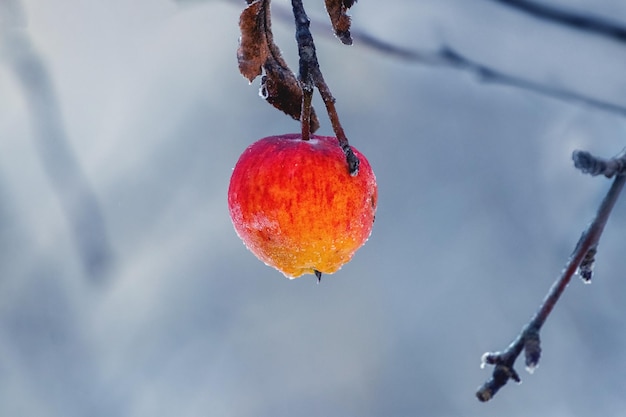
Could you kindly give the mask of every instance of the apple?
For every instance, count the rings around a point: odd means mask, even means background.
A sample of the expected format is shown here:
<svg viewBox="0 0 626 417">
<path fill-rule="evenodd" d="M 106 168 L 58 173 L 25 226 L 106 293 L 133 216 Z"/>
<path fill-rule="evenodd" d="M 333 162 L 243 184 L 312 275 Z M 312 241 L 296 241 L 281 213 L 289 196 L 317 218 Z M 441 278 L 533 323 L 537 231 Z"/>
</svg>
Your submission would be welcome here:
<svg viewBox="0 0 626 417">
<path fill-rule="evenodd" d="M 368 161 L 359 151 L 351 147 L 360 162 L 358 173 L 354 176 L 350 174 L 344 153 L 335 137 L 311 135 L 309 140 L 302 140 L 301 134 L 287 134 L 263 138 L 254 143 L 243 152 L 233 170 L 228 191 L 228 206 L 231 219 L 237 233 L 248 249 L 266 264 L 275 268 L 291 279 L 306 274 L 315 274 L 319 279 L 322 273 L 330 274 L 340 269 L 369 238 L 374 221 L 377 203 L 377 189 L 376 178 Z"/>
</svg>

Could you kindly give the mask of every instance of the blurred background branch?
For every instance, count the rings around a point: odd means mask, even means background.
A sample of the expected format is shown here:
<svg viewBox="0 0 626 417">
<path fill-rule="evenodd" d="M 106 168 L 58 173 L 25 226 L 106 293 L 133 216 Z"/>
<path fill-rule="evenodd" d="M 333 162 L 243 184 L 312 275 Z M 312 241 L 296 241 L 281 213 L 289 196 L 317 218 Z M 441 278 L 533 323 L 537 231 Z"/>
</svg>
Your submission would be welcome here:
<svg viewBox="0 0 626 417">
<path fill-rule="evenodd" d="M 105 222 L 96 195 L 89 184 L 68 140 L 51 78 L 42 59 L 32 43 L 26 28 L 27 18 L 18 0 L 3 0 L 0 4 L 0 47 L 4 54 L 6 64 L 13 73 L 29 107 L 32 126 L 32 135 L 37 152 L 51 185 L 55 190 L 72 233 L 76 248 L 86 273 L 92 278 L 101 278 L 112 261 L 112 250 L 107 237 Z"/>
<path fill-rule="evenodd" d="M 556 7 L 545 3 L 541 3 L 529 0 L 490 0 L 547 21 L 566 26 L 571 28 L 606 37 L 613 40 L 626 43 L 626 26 L 588 13 L 579 13 L 560 7 Z"/>
<path fill-rule="evenodd" d="M 355 45 L 368 48 L 396 59 L 427 66 L 451 68 L 471 73 L 480 81 L 521 89 L 562 101 L 590 107 L 626 117 L 626 105 L 607 101 L 584 94 L 571 89 L 558 87 L 552 84 L 538 82 L 528 78 L 513 75 L 471 58 L 448 45 L 444 45 L 434 50 L 423 50 L 404 47 L 379 38 L 355 26 L 350 29 Z M 622 41 L 626 41 L 626 28 L 599 18 L 574 13 L 557 8 L 526 1 L 512 0 L 492 0 L 548 20 L 555 23 L 610 37 Z M 273 15 L 281 21 L 291 24 L 293 17 L 290 8 L 275 4 L 271 6 Z M 332 26 L 325 20 L 311 18 L 312 27 L 318 27 L 317 36 L 334 37 Z M 240 7 L 245 5 L 243 0 L 224 0 Z M 180 4 L 207 1 L 205 0 L 174 0 Z"/>
</svg>

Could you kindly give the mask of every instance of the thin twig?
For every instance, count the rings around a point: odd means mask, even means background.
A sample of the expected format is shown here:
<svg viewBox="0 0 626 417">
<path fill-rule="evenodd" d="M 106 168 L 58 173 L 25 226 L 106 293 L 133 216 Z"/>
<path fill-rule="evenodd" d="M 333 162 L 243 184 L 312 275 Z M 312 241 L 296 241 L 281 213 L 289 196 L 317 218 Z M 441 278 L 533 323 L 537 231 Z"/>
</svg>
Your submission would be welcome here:
<svg viewBox="0 0 626 417">
<path fill-rule="evenodd" d="M 507 86 L 531 92 L 561 101 L 574 103 L 626 117 L 626 105 L 616 103 L 592 97 L 572 90 L 538 82 L 522 77 L 512 75 L 470 58 L 462 54 L 451 47 L 446 45 L 434 50 L 421 50 L 403 47 L 376 37 L 358 28 L 351 28 L 351 34 L 355 46 L 365 47 L 394 58 L 417 64 L 436 67 L 446 67 L 469 72 L 477 76 L 480 81 Z M 334 37 L 332 27 L 329 23 L 321 20 L 312 20 L 313 25 L 322 29 L 318 34 L 328 37 Z M 625 28 L 600 20 L 597 25 L 592 24 L 588 27 L 607 27 L 606 32 L 610 32 L 614 29 L 617 38 L 621 38 L 621 32 L 626 30 Z M 285 8 L 275 4 L 273 14 L 279 19 L 285 21 L 291 20 L 291 13 Z M 240 3 L 240 0 L 225 0 L 232 3 Z M 602 32 L 602 29 L 585 29 L 591 31 Z M 190 0 L 174 0 L 181 3 Z M 558 23 L 565 23 L 556 19 L 552 19 Z M 588 18 L 591 22 L 595 22 L 594 18 Z M 504 2 L 506 0 L 492 0 Z"/>
<path fill-rule="evenodd" d="M 626 177 L 624 173 L 626 165 L 626 158 L 625 153 L 609 161 L 595 157 L 586 152 L 576 151 L 573 155 L 575 166 L 584 172 L 594 175 L 600 175 L 615 176 L 613 183 L 601 204 L 592 222 L 582 234 L 562 273 L 554 283 L 535 314 L 513 342 L 503 352 L 487 353 L 482 358 L 483 364 L 495 365 L 492 377 L 479 388 L 475 396 L 482 402 L 490 400 L 511 378 L 518 383 L 520 379 L 514 368 L 514 363 L 523 350 L 526 354 L 526 366 L 531 372 L 536 366 L 540 358 L 539 332 L 573 276 L 578 272 L 586 282 L 591 278 L 591 268 L 597 249 L 599 240 L 613 208 L 626 182 Z M 602 164 L 609 169 L 599 169 Z M 616 165 L 621 168 L 615 170 Z"/>
<path fill-rule="evenodd" d="M 354 176 L 358 174 L 359 161 L 350 146 L 346 135 L 341 125 L 335 105 L 335 99 L 325 81 L 319 66 L 314 43 L 312 35 L 309 28 L 310 22 L 303 5 L 302 0 L 292 0 L 292 7 L 296 25 L 296 37 L 300 59 L 299 64 L 300 72 L 300 79 L 303 85 L 303 91 L 306 95 L 308 89 L 311 89 L 311 81 L 320 93 L 326 107 L 334 133 L 346 157 L 350 174 Z"/>
<path fill-rule="evenodd" d="M 461 54 L 450 47 L 444 46 L 435 53 L 440 60 L 433 59 L 434 65 L 438 65 L 450 67 L 470 72 L 477 76 L 480 81 L 513 87 L 537 93 L 541 95 L 564 101 L 578 103 L 587 106 L 613 113 L 626 117 L 626 106 L 621 105 L 601 100 L 581 94 L 571 90 L 548 85 L 540 83 L 521 77 L 508 74 L 471 59 Z"/>
<path fill-rule="evenodd" d="M 378 38 L 365 31 L 353 28 L 351 33 L 355 46 L 363 46 L 394 58 L 426 66 L 451 68 L 472 73 L 477 77 L 479 81 L 516 88 L 562 101 L 579 104 L 626 117 L 626 106 L 595 98 L 572 90 L 538 82 L 522 77 L 512 75 L 467 57 L 450 46 L 444 45 L 437 49 L 428 51 L 402 47 Z M 314 26 L 322 28 L 318 34 L 329 37 L 333 37 L 332 26 L 326 22 L 321 20 L 313 20 Z M 292 17 L 286 9 L 275 5 L 274 16 L 282 20 L 287 20 Z"/>
<path fill-rule="evenodd" d="M 365 31 L 357 28 L 351 28 L 351 34 L 355 46 L 365 47 L 397 59 L 426 66 L 451 68 L 472 73 L 482 82 L 489 82 L 493 84 L 507 86 L 531 92 L 561 101 L 577 104 L 626 117 L 626 105 L 595 98 L 566 88 L 559 88 L 553 85 L 537 82 L 527 78 L 512 75 L 467 57 L 450 46 L 444 45 L 437 49 L 431 50 L 422 50 L 400 46 L 376 37 Z M 322 29 L 318 34 L 328 37 L 334 37 L 332 26 L 324 20 L 312 20 L 313 25 Z M 279 5 L 274 5 L 273 13 L 275 17 L 283 21 L 290 21 L 293 17 L 289 10 Z M 626 29 L 601 20 L 596 25 L 588 24 L 590 28 L 605 27 L 607 33 L 613 31 L 618 34 Z M 559 19 L 553 19 L 556 23 L 567 24 Z M 233 3 L 240 3 L 240 0 L 224 0 Z M 591 31 L 602 32 L 602 29 L 585 29 Z M 594 18 L 589 18 L 590 22 L 595 22 Z M 181 3 L 187 0 L 174 0 Z M 621 38 L 622 34 L 614 37 Z M 492 0 L 504 2 L 506 0 Z"/>
<path fill-rule="evenodd" d="M 540 3 L 528 0 L 490 0 L 495 2 L 515 9 L 536 17 L 568 27 L 606 37 L 619 42 L 626 43 L 626 27 L 616 22 L 597 16 L 593 16 L 588 13 L 579 13 L 551 5 L 545 2 Z"/>
</svg>

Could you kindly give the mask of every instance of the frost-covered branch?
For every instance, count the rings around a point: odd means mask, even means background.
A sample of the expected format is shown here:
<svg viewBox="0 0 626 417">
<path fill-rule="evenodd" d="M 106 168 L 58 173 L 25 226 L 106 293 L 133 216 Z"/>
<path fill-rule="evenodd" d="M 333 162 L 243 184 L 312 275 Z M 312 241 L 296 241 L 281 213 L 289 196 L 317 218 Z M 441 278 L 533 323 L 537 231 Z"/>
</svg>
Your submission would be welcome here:
<svg viewBox="0 0 626 417">
<path fill-rule="evenodd" d="M 358 173 L 359 161 L 350 146 L 346 135 L 339 119 L 335 104 L 335 99 L 325 81 L 318 62 L 313 38 L 309 29 L 310 20 L 305 11 L 301 0 L 292 0 L 293 15 L 296 23 L 296 38 L 300 57 L 299 66 L 299 79 L 304 93 L 302 122 L 303 120 L 303 138 L 308 136 L 309 132 L 305 132 L 306 127 L 309 123 L 306 119 L 306 114 L 310 112 L 310 101 L 313 90 L 313 86 L 317 88 L 322 98 L 327 110 L 333 130 L 345 155 L 351 175 L 355 175 Z M 351 33 L 348 31 L 348 39 Z"/>
<path fill-rule="evenodd" d="M 590 282 L 599 240 L 613 208 L 626 182 L 626 153 L 608 160 L 596 157 L 587 152 L 574 151 L 573 158 L 575 166 L 583 172 L 592 175 L 603 175 L 615 178 L 607 194 L 603 200 L 592 222 L 582 234 L 562 273 L 554 283 L 541 304 L 539 309 L 511 344 L 503 352 L 485 353 L 482 359 L 483 365 L 494 365 L 492 377 L 479 388 L 475 396 L 481 401 L 488 401 L 511 379 L 520 383 L 520 378 L 514 368 L 515 361 L 524 350 L 526 367 L 530 371 L 534 370 L 540 358 L 541 351 L 539 334 L 542 327 L 574 274 L 578 273 L 585 282 Z"/>
</svg>

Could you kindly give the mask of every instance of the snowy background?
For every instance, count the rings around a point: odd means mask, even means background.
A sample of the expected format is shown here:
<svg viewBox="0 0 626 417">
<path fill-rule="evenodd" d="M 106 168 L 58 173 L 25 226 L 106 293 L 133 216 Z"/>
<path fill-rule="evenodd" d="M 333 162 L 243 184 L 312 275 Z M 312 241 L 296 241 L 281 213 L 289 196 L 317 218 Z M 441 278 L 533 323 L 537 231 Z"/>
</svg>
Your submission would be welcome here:
<svg viewBox="0 0 626 417">
<path fill-rule="evenodd" d="M 478 368 L 482 353 L 505 348 L 534 311 L 558 273 L 609 186 L 608 180 L 584 176 L 572 168 L 571 151 L 581 148 L 602 156 L 613 156 L 626 145 L 626 117 L 479 80 L 468 73 L 407 63 L 359 46 L 345 47 L 313 26 L 323 73 L 337 100 L 339 113 L 352 144 L 368 156 L 379 181 L 379 208 L 372 238 L 338 274 L 324 277 L 319 286 L 311 275 L 291 282 L 256 259 L 237 238 L 228 216 L 225 197 L 231 170 L 242 150 L 259 137 L 297 131 L 299 125 L 261 100 L 254 85 L 239 75 L 235 60 L 241 4 L 224 0 L 174 2 L 167 0 L 22 0 L 20 13 L 14 0 L 0 1 L 0 416 L 108 416 L 125 417 L 193 416 L 248 417 L 560 416 L 619 415 L 626 409 L 626 201 L 620 200 L 601 242 L 593 285 L 574 280 L 543 330 L 543 360 L 534 375 L 527 375 L 519 363 L 523 385 L 508 385 L 488 404 L 479 403 L 473 394 L 492 372 Z M 352 10 L 355 28 L 402 46 L 433 50 L 445 43 L 469 57 L 506 72 L 626 106 L 626 44 L 541 21 L 486 0 L 362 0 Z M 552 0 L 556 4 L 626 22 L 626 3 L 622 0 Z M 297 62 L 291 23 L 274 21 L 275 38 L 294 69 Z M 325 19 L 322 0 L 306 0 L 310 17 Z M 317 100 L 324 135 L 332 131 Z"/>
</svg>

